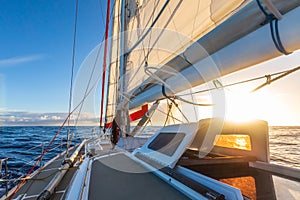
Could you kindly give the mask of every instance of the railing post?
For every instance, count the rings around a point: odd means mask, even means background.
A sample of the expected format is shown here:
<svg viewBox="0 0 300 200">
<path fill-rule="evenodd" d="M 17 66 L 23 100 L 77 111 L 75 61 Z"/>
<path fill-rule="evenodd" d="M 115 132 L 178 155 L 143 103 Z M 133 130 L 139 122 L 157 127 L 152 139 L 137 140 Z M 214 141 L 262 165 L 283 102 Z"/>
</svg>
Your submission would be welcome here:
<svg viewBox="0 0 300 200">
<path fill-rule="evenodd" d="M 5 166 L 4 170 L 5 168 L 5 180 L 6 178 L 5 185 L 5 194 L 7 197 L 8 193 L 8 180 L 7 182 L 8 178 L 8 174 L 7 159 L 9 158 L 4 158 Z"/>
<path fill-rule="evenodd" d="M 60 147 L 60 148 L 62 152 L 63 144 L 63 138 L 61 136 Z"/>
<path fill-rule="evenodd" d="M 43 165 L 43 156 L 40 161 L 40 167 L 44 166 Z M 44 149 L 44 143 L 42 143 L 42 148 L 41 155 L 43 155 Z"/>
</svg>

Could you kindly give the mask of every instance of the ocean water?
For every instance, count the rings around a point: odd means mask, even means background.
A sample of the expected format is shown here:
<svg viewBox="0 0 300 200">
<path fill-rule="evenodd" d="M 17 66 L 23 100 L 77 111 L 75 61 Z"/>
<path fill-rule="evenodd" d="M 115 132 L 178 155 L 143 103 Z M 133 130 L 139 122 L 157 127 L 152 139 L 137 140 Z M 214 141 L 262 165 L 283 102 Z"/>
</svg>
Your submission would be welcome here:
<svg viewBox="0 0 300 200">
<path fill-rule="evenodd" d="M 300 126 L 295 126 L 291 127 L 287 126 L 278 126 L 276 127 L 270 127 L 269 129 L 270 155 L 271 159 L 271 163 L 300 168 Z"/>
<path fill-rule="evenodd" d="M 41 154 L 42 150 L 47 147 L 50 141 L 57 132 L 60 127 L 50 126 L 26 126 L 24 127 L 0 127 L 0 159 L 8 158 L 7 162 L 8 168 L 9 179 L 16 179 L 22 176 L 25 176 L 26 174 L 32 167 Z M 58 154 L 66 149 L 66 139 L 68 128 L 64 127 L 61 131 L 52 144 L 49 148 L 47 154 L 46 153 L 42 160 L 42 163 L 45 163 Z M 71 144 L 72 147 L 75 144 L 81 142 L 80 137 L 84 137 L 88 134 L 90 134 L 93 127 L 70 127 L 70 132 L 74 139 Z M 5 190 L 5 183 L 0 181 L 0 197 L 4 194 Z M 0 180 L 5 178 L 5 166 L 3 161 L 2 164 L 2 169 L 0 175 Z M 11 180 L 8 185 L 10 189 L 16 184 Z"/>
<path fill-rule="evenodd" d="M 28 127 L 0 127 L 0 159 L 8 158 L 7 164 L 8 162 L 9 179 L 15 179 L 25 175 L 28 170 L 32 167 L 44 148 L 49 144 L 49 142 L 56 133 L 59 127 L 44 126 L 36 126 L 32 127 L 26 126 Z M 296 167 L 300 168 L 300 127 L 284 127 L 269 127 L 270 143 L 270 148 L 271 162 L 282 165 Z M 66 148 L 66 142 L 67 128 L 64 128 L 50 147 L 48 152 L 43 159 L 43 163 L 48 161 Z M 95 128 L 91 127 L 70 127 L 71 133 L 74 139 L 72 145 L 80 142 L 82 138 L 86 137 L 90 134 L 94 132 Z M 147 127 L 145 131 L 146 135 L 151 133 L 159 129 L 158 127 Z M 0 196 L 5 192 L 5 183 L 0 181 Z M 4 164 L 2 167 L 0 178 L 4 179 Z M 9 182 L 9 188 L 14 186 L 14 182 Z"/>
</svg>

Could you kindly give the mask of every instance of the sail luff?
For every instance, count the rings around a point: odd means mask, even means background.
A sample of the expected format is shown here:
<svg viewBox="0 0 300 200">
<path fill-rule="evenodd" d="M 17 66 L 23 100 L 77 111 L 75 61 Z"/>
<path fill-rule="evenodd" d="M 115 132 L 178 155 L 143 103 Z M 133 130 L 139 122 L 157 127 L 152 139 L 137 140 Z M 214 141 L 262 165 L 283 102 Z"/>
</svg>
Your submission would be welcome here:
<svg viewBox="0 0 300 200">
<path fill-rule="evenodd" d="M 110 39 L 110 56 L 108 76 L 107 91 L 106 111 L 105 118 L 105 126 L 107 129 L 107 124 L 113 121 L 114 116 L 115 118 L 117 102 L 117 97 L 119 81 L 119 51 L 120 47 L 119 44 L 120 14 L 120 0 L 116 0 L 118 1 L 114 1 L 113 15 L 112 20 L 112 36 Z"/>
<path fill-rule="evenodd" d="M 106 124 L 108 123 L 108 119 L 107 119 L 110 114 L 108 111 L 109 111 L 109 103 L 110 99 L 109 98 L 112 91 L 110 91 L 110 78 L 112 70 L 112 63 L 111 65 L 112 57 L 112 52 L 113 48 L 112 47 L 113 41 L 113 37 L 115 29 L 115 17 L 112 17 L 111 22 L 112 26 L 111 29 L 111 36 L 109 39 L 110 48 L 109 51 L 109 58 L 108 62 L 109 62 L 107 73 L 107 79 L 106 96 L 106 101 L 104 119 L 104 124 L 103 129 L 104 127 L 104 133 L 106 130 Z M 116 6 L 114 2 L 113 13 L 112 11 L 112 16 L 115 16 L 115 12 Z"/>
</svg>

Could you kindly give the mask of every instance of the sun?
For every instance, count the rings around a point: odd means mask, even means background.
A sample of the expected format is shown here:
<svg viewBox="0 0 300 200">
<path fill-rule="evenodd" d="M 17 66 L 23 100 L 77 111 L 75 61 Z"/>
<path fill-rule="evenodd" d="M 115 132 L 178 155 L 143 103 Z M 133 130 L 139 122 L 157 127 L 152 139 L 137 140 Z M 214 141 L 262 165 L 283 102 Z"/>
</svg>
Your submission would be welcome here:
<svg viewBox="0 0 300 200">
<path fill-rule="evenodd" d="M 226 96 L 226 111 L 225 115 L 226 119 L 231 121 L 240 122 L 250 121 L 254 119 L 263 119 L 265 120 L 270 117 L 267 111 L 269 106 L 275 102 L 271 98 L 267 93 L 258 92 L 252 93 L 244 87 L 233 87 L 229 90 L 226 90 L 225 94 Z"/>
</svg>

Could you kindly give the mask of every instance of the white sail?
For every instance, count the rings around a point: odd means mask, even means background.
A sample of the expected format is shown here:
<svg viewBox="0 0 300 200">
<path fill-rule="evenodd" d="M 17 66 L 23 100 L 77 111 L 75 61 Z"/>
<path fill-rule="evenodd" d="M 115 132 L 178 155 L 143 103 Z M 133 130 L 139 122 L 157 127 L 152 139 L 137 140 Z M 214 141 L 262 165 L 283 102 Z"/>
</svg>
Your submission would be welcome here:
<svg viewBox="0 0 300 200">
<path fill-rule="evenodd" d="M 230 1 L 222 0 L 200 1 L 196 0 L 188 1 L 179 0 L 173 1 L 137 1 L 130 0 L 127 6 L 128 26 L 128 49 L 129 53 L 127 74 L 129 77 L 128 89 L 129 91 L 134 89 L 149 77 L 144 71 L 145 62 L 152 66 L 160 66 L 164 64 L 168 61 L 182 52 L 195 41 L 213 29 L 248 3 L 250 1 L 240 0 Z"/>
<path fill-rule="evenodd" d="M 218 60 L 218 55 L 216 52 L 253 31 L 261 27 L 261 23 L 265 22 L 265 17 L 255 1 L 205 1 L 206 3 L 202 1 L 161 1 L 157 2 L 147 1 L 142 1 L 139 5 L 135 4 L 130 1 L 127 12 L 130 19 L 128 27 L 129 30 L 138 29 L 128 33 L 128 50 L 129 57 L 128 62 L 129 92 L 132 96 L 130 106 L 132 108 L 140 105 L 144 102 L 150 102 L 162 98 L 161 87 L 162 83 L 172 78 L 177 81 L 168 81 L 168 85 L 172 85 L 173 92 L 179 92 L 221 76 L 227 74 L 280 55 L 276 50 L 271 40 L 270 31 L 266 26 L 265 31 L 262 35 L 258 35 L 258 40 L 262 37 L 271 42 L 266 43 L 267 47 L 265 54 L 271 55 L 261 59 L 254 57 L 257 61 L 238 66 L 232 66 L 230 62 L 227 62 L 228 65 L 222 64 L 223 60 Z M 282 1 L 273 1 L 274 4 L 283 15 L 299 5 L 300 1 L 290 1 L 283 4 Z M 203 65 L 202 58 L 207 65 L 207 69 L 200 67 L 197 68 L 198 77 L 195 77 L 195 72 L 191 69 L 184 72 L 186 84 L 180 84 L 177 87 L 178 80 L 182 81 L 183 76 L 180 72 L 190 67 L 194 68 L 193 64 Z M 208 66 L 215 66 L 214 75 L 205 77 L 205 80 L 200 81 L 199 72 L 208 73 L 212 68 Z M 295 47 L 286 47 L 292 50 L 299 48 L 297 44 Z M 214 55 L 213 60 L 211 58 L 204 60 L 210 55 Z M 194 75 L 192 83 L 188 77 Z M 227 55 L 235 54 L 235 52 L 227 52 Z M 298 41 L 297 37 L 291 42 Z M 197 9 L 201 7 L 201 14 Z M 239 60 L 241 65 L 244 60 Z M 246 60 L 252 60 L 248 56 Z M 157 10 L 154 12 L 149 12 L 152 10 Z M 293 25 L 288 25 L 291 29 Z M 248 45 L 241 43 L 238 45 Z M 227 60 L 232 60 L 228 56 Z M 217 68 L 222 67 L 221 71 Z"/>
<path fill-rule="evenodd" d="M 192 52 L 189 57 L 185 58 L 191 60 L 192 65 L 186 68 L 176 75 L 165 80 L 165 83 L 170 86 L 170 91 L 175 92 L 180 92 L 187 89 L 204 83 L 210 81 L 219 77 L 265 61 L 282 55 L 275 47 L 269 35 L 269 27 L 264 27 L 229 45 L 208 57 L 192 63 L 193 57 L 202 53 L 202 48 L 198 47 L 199 51 Z M 281 36 L 287 50 L 291 52 L 300 48 L 300 26 L 297 22 L 300 16 L 300 10 L 298 8 L 285 15 L 284 18 L 281 22 Z M 161 85 L 153 85 L 153 86 L 133 98 L 131 102 L 131 106 L 134 107 L 141 105 L 144 101 L 150 101 L 150 102 L 163 97 L 161 90 Z M 253 42 L 254 39 L 257 42 Z"/>
<path fill-rule="evenodd" d="M 120 30 L 120 18 L 121 2 L 119 1 L 115 1 L 113 10 L 112 27 L 112 37 L 110 38 L 111 50 L 110 59 L 107 88 L 107 99 L 106 104 L 105 123 L 109 123 L 112 122 L 115 115 L 117 103 L 119 84 L 119 64 L 120 44 L 119 46 L 120 40 L 119 34 Z"/>
</svg>

